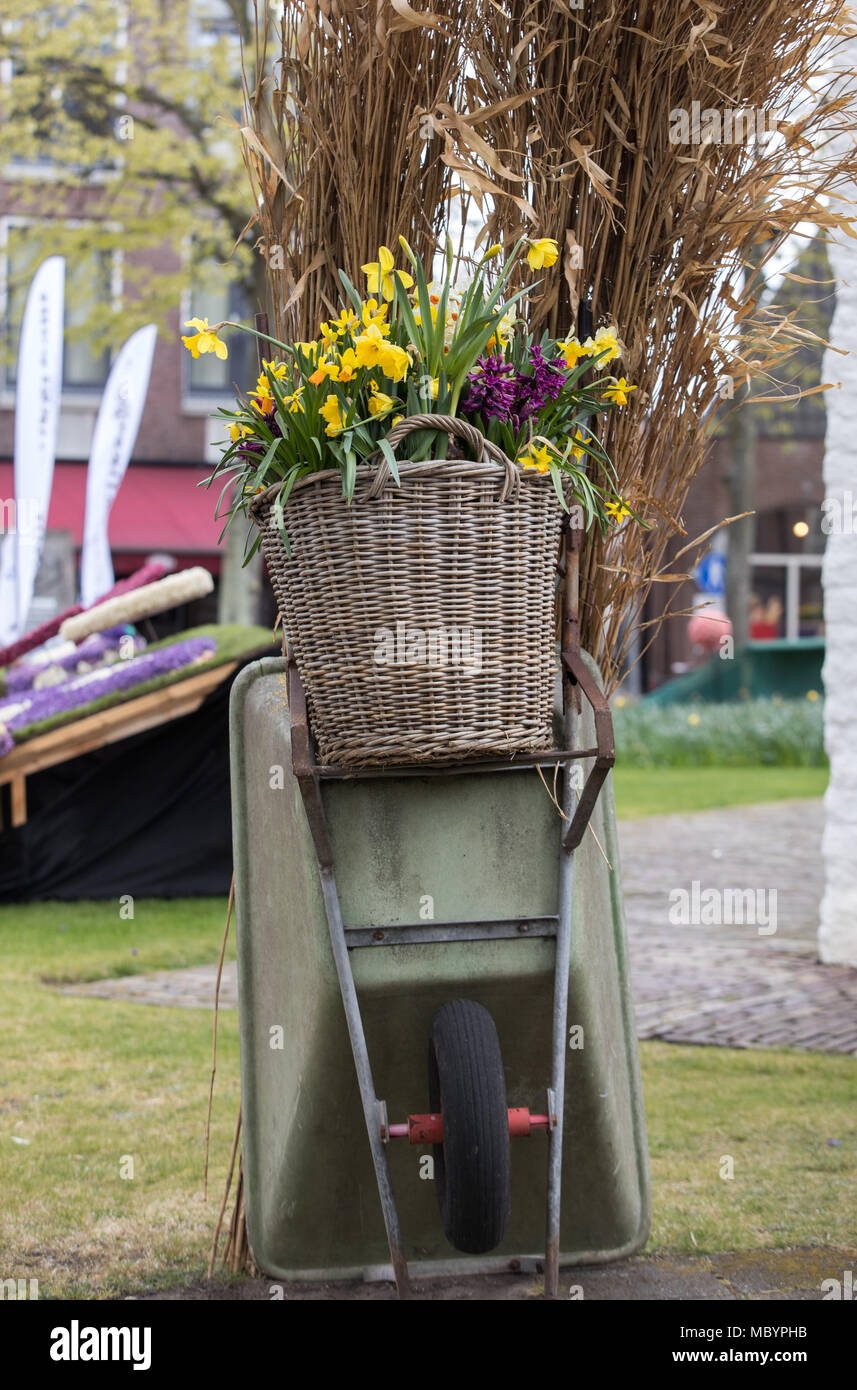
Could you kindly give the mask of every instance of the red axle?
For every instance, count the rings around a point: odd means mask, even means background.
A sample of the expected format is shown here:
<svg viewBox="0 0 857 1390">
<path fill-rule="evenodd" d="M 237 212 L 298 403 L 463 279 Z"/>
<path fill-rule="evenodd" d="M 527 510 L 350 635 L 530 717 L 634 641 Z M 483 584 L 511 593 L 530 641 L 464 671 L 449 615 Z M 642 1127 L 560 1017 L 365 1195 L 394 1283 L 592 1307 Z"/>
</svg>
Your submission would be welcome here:
<svg viewBox="0 0 857 1390">
<path fill-rule="evenodd" d="M 389 1124 L 389 1138 L 407 1138 L 411 1145 L 438 1144 L 443 1143 L 443 1123 L 442 1114 L 429 1114 L 409 1115 L 406 1124 Z M 509 1137 L 528 1137 L 534 1129 L 548 1129 L 550 1125 L 549 1115 L 532 1114 L 527 1107 L 508 1108 Z"/>
</svg>

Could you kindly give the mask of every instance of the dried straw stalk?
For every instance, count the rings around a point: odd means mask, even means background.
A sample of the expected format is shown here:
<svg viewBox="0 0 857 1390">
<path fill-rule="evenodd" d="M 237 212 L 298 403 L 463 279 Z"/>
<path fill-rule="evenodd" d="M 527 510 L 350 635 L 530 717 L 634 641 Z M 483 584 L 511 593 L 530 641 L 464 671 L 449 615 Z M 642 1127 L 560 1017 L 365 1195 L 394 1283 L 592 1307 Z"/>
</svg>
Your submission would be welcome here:
<svg viewBox="0 0 857 1390">
<path fill-rule="evenodd" d="M 245 55 L 243 150 L 256 205 L 261 250 L 267 259 L 275 333 L 286 340 L 315 338 L 319 322 L 333 313 L 343 294 L 336 270 L 342 266 L 355 284 L 363 284 L 359 266 L 377 258 L 379 244 L 396 248 L 396 237 L 405 234 L 418 254 L 430 259 L 440 232 L 448 220 L 457 181 L 424 117 L 439 104 L 463 98 L 461 34 L 470 8 L 465 0 L 446 0 L 442 16 L 419 18 L 403 0 L 286 0 L 281 22 L 273 22 L 267 3 L 257 0 L 256 52 Z"/>
<path fill-rule="evenodd" d="M 433 124 L 444 142 L 445 157 L 479 198 L 491 194 L 490 240 L 514 237 L 523 226 L 560 239 L 564 272 L 532 307 L 531 322 L 559 335 L 575 325 L 578 299 L 592 298 L 597 321 L 614 321 L 627 347 L 622 369 L 639 387 L 629 408 L 612 416 L 605 442 L 616 464 L 623 492 L 654 525 L 643 544 L 637 527 L 628 524 L 606 552 L 598 536 L 588 536 L 582 555 L 582 640 L 601 662 L 610 686 L 617 680 L 631 635 L 653 583 L 680 583 L 665 560 L 685 535 L 681 515 L 689 486 L 705 460 L 719 378 L 728 373 L 738 384 L 761 377 L 776 395 L 778 370 L 797 344 L 814 336 L 791 316 L 766 310 L 743 273 L 763 245 L 762 267 L 802 225 L 854 235 L 841 191 L 856 174 L 857 79 L 838 53 L 853 28 L 842 0 L 743 0 L 739 6 L 677 0 L 610 0 L 575 11 L 560 0 L 490 0 L 465 32 L 470 60 L 465 109 L 451 118 L 438 111 Z M 693 112 L 696 107 L 773 113 L 783 138 L 752 142 L 679 144 L 670 141 L 671 111 Z"/>
</svg>

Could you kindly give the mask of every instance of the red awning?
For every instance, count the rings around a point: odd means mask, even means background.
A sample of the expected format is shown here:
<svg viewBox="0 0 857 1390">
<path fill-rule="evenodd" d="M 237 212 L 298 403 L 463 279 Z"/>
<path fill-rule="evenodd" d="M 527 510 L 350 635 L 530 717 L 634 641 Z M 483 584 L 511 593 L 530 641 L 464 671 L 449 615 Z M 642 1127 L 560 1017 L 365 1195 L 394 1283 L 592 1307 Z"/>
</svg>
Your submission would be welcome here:
<svg viewBox="0 0 857 1390">
<path fill-rule="evenodd" d="M 206 477 L 208 469 L 181 466 L 131 464 L 121 484 L 109 516 L 109 538 L 112 552 L 142 555 L 164 551 L 180 556 L 220 557 L 217 540 L 225 521 L 213 518 L 220 488 L 199 488 L 197 483 Z M 69 531 L 77 548 L 81 546 L 85 505 L 86 465 L 82 463 L 59 463 L 55 466 L 47 529 Z M 0 498 L 14 497 L 13 467 L 11 462 L 0 462 Z"/>
</svg>

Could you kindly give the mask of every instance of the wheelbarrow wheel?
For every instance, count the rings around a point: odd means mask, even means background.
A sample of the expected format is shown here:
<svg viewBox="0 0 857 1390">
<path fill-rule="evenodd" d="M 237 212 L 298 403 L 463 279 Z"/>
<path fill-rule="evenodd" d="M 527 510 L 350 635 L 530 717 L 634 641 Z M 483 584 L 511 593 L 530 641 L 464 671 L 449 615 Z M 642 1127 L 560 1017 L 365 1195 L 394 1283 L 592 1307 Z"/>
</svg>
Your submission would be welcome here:
<svg viewBox="0 0 857 1390">
<path fill-rule="evenodd" d="M 432 1021 L 429 1054 L 429 1095 L 431 1112 L 443 1114 L 443 1145 L 434 1145 L 434 1173 L 444 1232 L 451 1245 L 464 1253 L 483 1253 L 496 1247 L 504 1237 L 510 1213 L 510 1150 L 504 1070 L 496 1028 L 490 1013 L 476 1002 L 456 999 L 439 1008 Z"/>
</svg>

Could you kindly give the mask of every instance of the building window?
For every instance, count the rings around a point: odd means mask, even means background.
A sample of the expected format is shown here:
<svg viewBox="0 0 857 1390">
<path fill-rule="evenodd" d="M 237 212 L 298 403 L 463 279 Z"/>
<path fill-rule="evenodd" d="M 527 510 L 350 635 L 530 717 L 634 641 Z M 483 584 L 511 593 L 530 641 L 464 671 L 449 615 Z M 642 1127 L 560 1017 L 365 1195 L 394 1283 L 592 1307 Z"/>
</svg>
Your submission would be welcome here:
<svg viewBox="0 0 857 1390">
<path fill-rule="evenodd" d="M 86 325 L 95 310 L 115 296 L 113 253 L 94 251 L 66 258 L 65 327 L 63 358 L 63 392 L 68 393 L 100 391 L 105 385 L 110 366 L 110 349 L 96 350 L 86 332 Z M 33 234 L 33 226 L 6 223 L 3 251 L 5 293 L 4 322 L 5 367 L 4 384 L 7 390 L 15 389 L 19 335 L 26 297 L 35 271 L 50 252 L 46 238 Z"/>
</svg>

